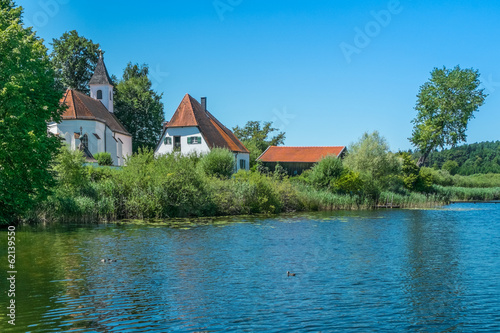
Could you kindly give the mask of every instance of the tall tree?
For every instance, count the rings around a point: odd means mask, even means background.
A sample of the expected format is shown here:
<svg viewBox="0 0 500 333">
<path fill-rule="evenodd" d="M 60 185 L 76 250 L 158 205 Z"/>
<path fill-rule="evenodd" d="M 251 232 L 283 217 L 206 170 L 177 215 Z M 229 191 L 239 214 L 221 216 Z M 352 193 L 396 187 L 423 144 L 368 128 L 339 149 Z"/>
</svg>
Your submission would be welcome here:
<svg viewBox="0 0 500 333">
<path fill-rule="evenodd" d="M 137 152 L 139 148 L 149 148 L 154 149 L 161 135 L 162 125 L 164 121 L 163 106 L 161 99 L 163 94 L 158 94 L 151 89 L 152 83 L 148 76 L 149 72 L 149 67 L 145 64 L 141 66 L 134 64 L 128 63 L 124 71 L 123 76 L 116 86 L 115 107 L 115 114 L 123 124 L 128 131 L 132 134 L 133 152 Z"/>
<path fill-rule="evenodd" d="M 271 133 L 278 131 L 278 129 L 272 127 L 272 122 L 263 122 L 263 126 L 261 128 L 261 122 L 257 121 L 248 121 L 242 129 L 238 126 L 233 128 L 233 132 L 238 138 L 247 148 L 250 152 L 250 166 L 255 165 L 257 158 L 270 146 L 276 146 L 284 144 L 285 136 L 285 132 L 280 132 L 272 137 Z"/>
<path fill-rule="evenodd" d="M 38 202 L 47 196 L 54 179 L 49 168 L 61 142 L 55 137 L 47 135 L 47 121 L 60 121 L 60 108 L 59 101 L 63 93 L 55 88 L 54 73 L 51 67 L 45 46 L 31 29 L 22 27 L 22 8 L 16 6 L 12 0 L 0 0 L 0 223 L 12 223 L 21 217 Z"/>
<path fill-rule="evenodd" d="M 79 36 L 77 31 L 73 30 L 64 34 L 58 39 L 53 39 L 52 45 L 53 49 L 51 56 L 51 61 L 55 70 L 58 81 L 62 88 L 71 88 L 89 94 L 88 83 L 92 76 L 99 57 L 99 44 L 95 44 L 92 40 L 87 39 L 83 36 Z"/>
<path fill-rule="evenodd" d="M 451 70 L 444 67 L 440 69 L 436 68 L 432 71 L 430 80 L 420 87 L 416 103 L 417 117 L 411 122 L 414 124 L 412 136 L 409 140 L 422 154 L 418 162 L 419 166 L 423 165 L 429 154 L 438 147 L 443 148 L 449 145 L 453 147 L 458 143 L 466 140 L 466 131 L 469 120 L 474 117 L 474 112 L 482 106 L 487 95 L 480 88 L 479 71 L 472 69 L 462 69 L 458 66 Z"/>
</svg>

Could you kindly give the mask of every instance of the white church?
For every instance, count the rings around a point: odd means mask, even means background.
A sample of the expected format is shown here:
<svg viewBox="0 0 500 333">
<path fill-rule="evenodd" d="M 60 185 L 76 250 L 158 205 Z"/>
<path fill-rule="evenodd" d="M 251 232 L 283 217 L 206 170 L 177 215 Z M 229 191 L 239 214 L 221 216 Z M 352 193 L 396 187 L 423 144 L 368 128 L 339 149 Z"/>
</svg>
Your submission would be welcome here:
<svg viewBox="0 0 500 333">
<path fill-rule="evenodd" d="M 63 138 L 72 150 L 79 149 L 83 151 L 88 162 L 96 162 L 92 155 L 102 152 L 110 152 L 114 166 L 123 166 L 127 155 L 132 155 L 132 136 L 120 122 L 114 114 L 113 97 L 113 85 L 106 68 L 101 54 L 92 77 L 89 82 L 90 90 L 90 97 L 81 92 L 69 88 L 61 100 L 61 104 L 65 104 L 67 108 L 62 115 L 62 121 L 58 123 L 53 122 L 48 124 L 48 131 Z"/>
<path fill-rule="evenodd" d="M 249 170 L 249 151 L 230 130 L 217 120 L 207 109 L 206 97 L 201 98 L 201 103 L 188 94 L 186 94 L 169 122 L 165 123 L 162 135 L 155 150 L 155 155 L 168 154 L 174 152 L 178 152 L 184 155 L 188 155 L 195 152 L 202 154 L 207 153 L 214 148 L 226 148 L 233 152 L 235 163 L 235 172 L 240 169 Z"/>
</svg>

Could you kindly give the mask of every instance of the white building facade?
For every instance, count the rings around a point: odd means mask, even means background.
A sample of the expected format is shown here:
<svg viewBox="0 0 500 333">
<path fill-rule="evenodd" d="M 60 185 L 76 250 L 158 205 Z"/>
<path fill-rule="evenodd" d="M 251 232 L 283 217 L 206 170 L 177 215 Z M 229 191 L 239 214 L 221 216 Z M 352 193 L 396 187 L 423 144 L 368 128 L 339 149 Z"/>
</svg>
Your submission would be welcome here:
<svg viewBox="0 0 500 333">
<path fill-rule="evenodd" d="M 126 157 L 132 154 L 132 136 L 114 115 L 113 98 L 113 87 L 101 55 L 92 78 L 89 83 L 91 95 L 90 97 L 76 90 L 68 89 L 60 103 L 67 107 L 62 116 L 62 121 L 58 123 L 49 123 L 48 130 L 52 133 L 61 137 L 72 150 L 81 149 L 84 153 L 88 161 L 93 161 L 93 155 L 102 152 L 109 152 L 115 166 L 124 166 Z"/>
<path fill-rule="evenodd" d="M 237 139 L 235 135 L 206 110 L 206 99 L 202 98 L 201 104 L 187 94 L 184 98 L 169 122 L 164 127 L 164 131 L 155 151 L 155 155 L 168 154 L 174 152 L 179 152 L 184 155 L 196 153 L 203 154 L 209 153 L 212 148 L 226 148 L 233 152 L 235 160 L 235 171 L 242 169 L 249 170 L 249 152 L 245 146 Z"/>
</svg>

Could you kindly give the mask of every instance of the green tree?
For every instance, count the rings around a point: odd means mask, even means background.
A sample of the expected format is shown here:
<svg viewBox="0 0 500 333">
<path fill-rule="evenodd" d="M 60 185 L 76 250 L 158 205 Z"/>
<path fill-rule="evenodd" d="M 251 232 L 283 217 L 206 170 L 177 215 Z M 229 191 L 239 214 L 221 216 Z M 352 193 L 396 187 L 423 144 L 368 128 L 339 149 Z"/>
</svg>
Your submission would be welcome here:
<svg viewBox="0 0 500 333">
<path fill-rule="evenodd" d="M 457 162 L 456 161 L 448 160 L 443 164 L 442 169 L 448 171 L 451 175 L 455 175 L 457 172 L 459 168 L 459 166 Z"/>
<path fill-rule="evenodd" d="M 162 94 L 158 94 L 151 89 L 152 83 L 148 76 L 149 72 L 149 67 L 145 64 L 141 66 L 128 63 L 124 71 L 123 76 L 116 86 L 115 107 L 115 114 L 132 135 L 133 148 L 133 152 L 138 152 L 139 148 L 147 148 L 154 149 L 161 135 L 162 127 L 164 120 L 163 107 L 163 103 L 161 102 Z"/>
<path fill-rule="evenodd" d="M 0 223 L 12 223 L 21 218 L 27 211 L 46 198 L 54 181 L 50 166 L 60 144 L 58 138 L 47 134 L 47 121 L 59 121 L 61 112 L 59 103 L 62 93 L 55 88 L 53 71 L 50 64 L 46 47 L 31 29 L 22 27 L 22 9 L 9 0 L 0 0 L 0 208 Z"/>
<path fill-rule="evenodd" d="M 353 171 L 358 172 L 371 178 L 377 183 L 383 186 L 387 185 L 388 179 L 392 176 L 400 173 L 401 165 L 400 159 L 394 154 L 389 151 L 389 146 L 384 138 L 376 131 L 370 134 L 365 132 L 359 140 L 359 141 L 350 145 L 348 153 L 344 160 L 344 165 Z"/>
<path fill-rule="evenodd" d="M 285 136 L 285 132 L 280 132 L 272 137 L 271 133 L 278 131 L 278 129 L 272 127 L 272 122 L 264 122 L 261 128 L 261 122 L 257 121 L 248 121 L 242 129 L 238 125 L 232 129 L 234 133 L 250 152 L 250 167 L 256 164 L 256 159 L 270 146 L 276 146 L 284 144 Z"/>
<path fill-rule="evenodd" d="M 53 49 L 51 56 L 51 62 L 53 67 L 56 72 L 56 77 L 61 88 L 71 88 L 89 94 L 88 84 L 94 72 L 99 56 L 99 44 L 95 44 L 92 40 L 87 39 L 83 36 L 79 36 L 77 31 L 73 30 L 64 34 L 58 39 L 53 39 L 52 45 Z"/>
<path fill-rule="evenodd" d="M 443 148 L 449 145 L 454 146 L 458 143 L 466 140 L 466 131 L 469 120 L 474 117 L 473 113 L 479 109 L 487 96 L 480 88 L 479 71 L 471 69 L 462 69 L 458 66 L 451 70 L 444 67 L 440 69 L 436 68 L 432 71 L 430 80 L 420 87 L 415 108 L 418 116 L 411 122 L 414 124 L 412 136 L 409 140 L 422 154 L 418 162 L 418 166 L 422 166 L 431 152 L 439 147 Z"/>
<path fill-rule="evenodd" d="M 54 170 L 56 173 L 59 188 L 69 190 L 72 192 L 79 191 L 88 182 L 87 173 L 84 165 L 85 161 L 85 158 L 81 150 L 70 150 L 69 147 L 63 145 L 59 150 L 59 152 L 55 159 Z"/>
</svg>

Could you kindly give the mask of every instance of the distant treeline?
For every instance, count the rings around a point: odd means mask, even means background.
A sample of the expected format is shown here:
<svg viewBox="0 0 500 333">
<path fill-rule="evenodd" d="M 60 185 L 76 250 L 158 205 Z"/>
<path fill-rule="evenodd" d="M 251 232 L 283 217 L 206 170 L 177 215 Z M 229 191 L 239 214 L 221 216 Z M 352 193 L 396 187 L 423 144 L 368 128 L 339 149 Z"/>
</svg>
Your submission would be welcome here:
<svg viewBox="0 0 500 333">
<path fill-rule="evenodd" d="M 465 175 L 495 173 L 500 173 L 500 140 L 493 142 L 483 142 L 463 145 L 456 147 L 439 151 L 433 151 L 424 165 L 437 169 L 447 169 L 453 174 Z M 418 157 L 416 152 L 413 157 Z"/>
</svg>

